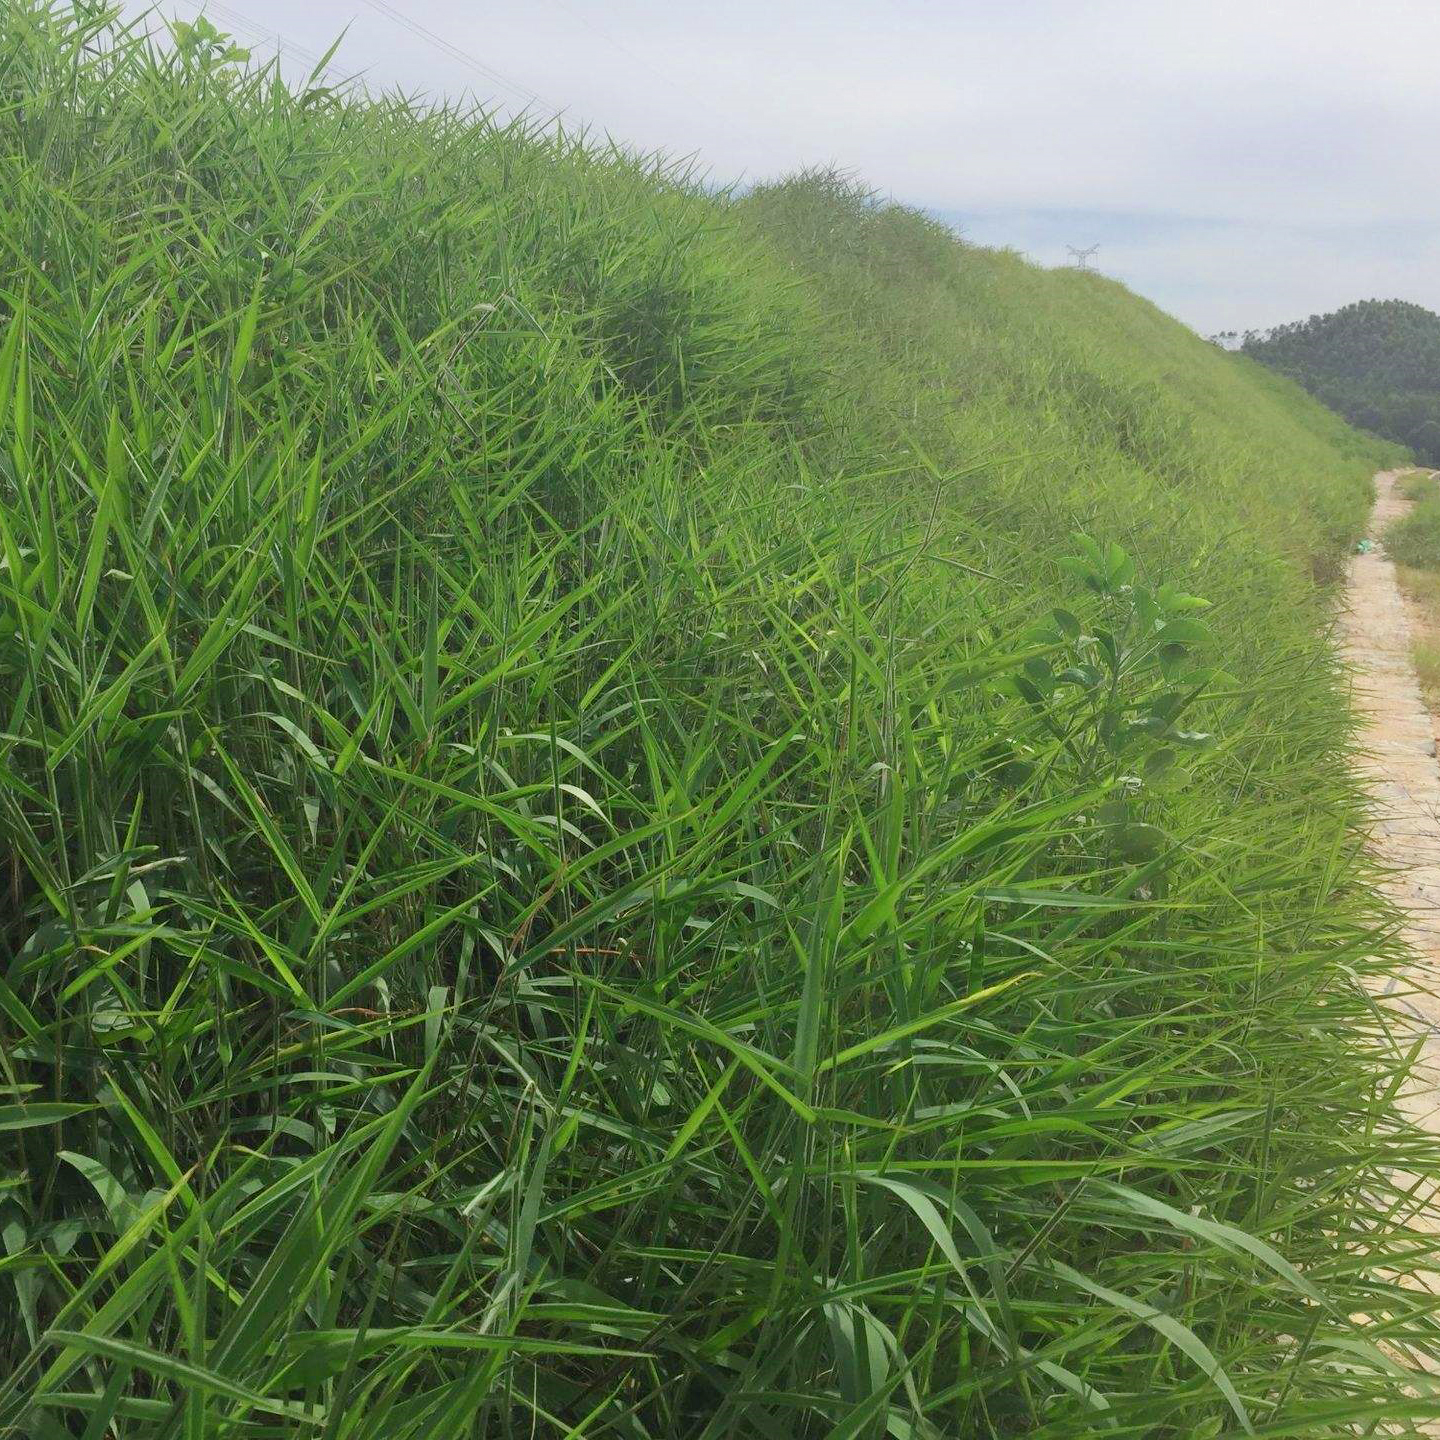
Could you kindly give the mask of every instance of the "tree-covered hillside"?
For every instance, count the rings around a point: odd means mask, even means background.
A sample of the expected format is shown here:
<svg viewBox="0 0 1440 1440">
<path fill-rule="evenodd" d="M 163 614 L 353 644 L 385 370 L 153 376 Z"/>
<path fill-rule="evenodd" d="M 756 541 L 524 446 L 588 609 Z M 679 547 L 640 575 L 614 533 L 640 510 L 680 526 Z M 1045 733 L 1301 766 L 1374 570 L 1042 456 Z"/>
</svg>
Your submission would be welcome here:
<svg viewBox="0 0 1440 1440">
<path fill-rule="evenodd" d="M 1424 461 L 1440 464 L 1440 316 L 1422 306 L 1398 300 L 1369 300 L 1350 305 L 1332 313 L 1245 336 L 1244 352 L 1291 377 L 1352 422 L 1411 447 Z"/>
</svg>

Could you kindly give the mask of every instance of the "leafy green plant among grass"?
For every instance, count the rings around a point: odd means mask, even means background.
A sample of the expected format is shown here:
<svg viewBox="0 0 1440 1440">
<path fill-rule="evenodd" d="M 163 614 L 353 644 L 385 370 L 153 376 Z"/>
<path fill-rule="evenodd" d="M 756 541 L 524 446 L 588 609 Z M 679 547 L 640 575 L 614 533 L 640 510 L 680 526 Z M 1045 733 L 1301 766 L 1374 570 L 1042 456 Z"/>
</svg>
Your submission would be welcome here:
<svg viewBox="0 0 1440 1440">
<path fill-rule="evenodd" d="M 1420 1209 L 1440 1156 L 1393 1105 L 1410 1063 L 1383 996 L 1403 957 L 1356 836 L 1345 688 L 1324 633 L 1333 576 L 1365 520 L 1371 470 L 1398 455 L 1099 276 L 1039 272 L 825 173 L 718 198 L 678 171 L 532 124 L 282 83 L 203 31 L 160 53 L 83 7 L 22 0 L 0 12 L 0 936 L 0 1433 L 51 1436 L 1037 1436 L 1405 1433 L 1436 1404 L 1417 1366 L 1440 1351 Z"/>
</svg>

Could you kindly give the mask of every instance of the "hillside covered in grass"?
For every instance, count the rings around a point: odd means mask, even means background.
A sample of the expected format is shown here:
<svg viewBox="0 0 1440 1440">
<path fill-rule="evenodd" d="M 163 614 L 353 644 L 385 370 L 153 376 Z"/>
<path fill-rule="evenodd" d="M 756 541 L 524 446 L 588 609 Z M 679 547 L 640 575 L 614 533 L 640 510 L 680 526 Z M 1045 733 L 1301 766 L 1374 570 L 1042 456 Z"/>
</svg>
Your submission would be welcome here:
<svg viewBox="0 0 1440 1440">
<path fill-rule="evenodd" d="M 1295 380 L 1350 421 L 1411 448 L 1419 459 L 1431 464 L 1440 463 L 1440 316 L 1422 306 L 1397 300 L 1371 300 L 1348 305 L 1335 312 L 1246 337 L 1244 352 Z"/>
<path fill-rule="evenodd" d="M 1250 359 L 1225 355 L 1112 282 L 965 246 L 939 225 L 823 173 L 718 198 L 679 175 L 547 129 L 279 83 L 195 32 L 163 55 L 61 5 L 27 0 L 0 10 L 0 734 L 0 1432 L 37 1436 L 613 1437 L 1298 1436 L 1404 1433 L 1433 1406 L 1409 1367 L 1440 1350 L 1431 1304 L 1404 1282 L 1434 1262 L 1410 1219 L 1437 1152 L 1391 1105 L 1406 1068 L 1378 994 L 1400 958 L 1356 835 L 1345 690 L 1326 633 L 1335 583 L 1389 452 Z"/>
</svg>

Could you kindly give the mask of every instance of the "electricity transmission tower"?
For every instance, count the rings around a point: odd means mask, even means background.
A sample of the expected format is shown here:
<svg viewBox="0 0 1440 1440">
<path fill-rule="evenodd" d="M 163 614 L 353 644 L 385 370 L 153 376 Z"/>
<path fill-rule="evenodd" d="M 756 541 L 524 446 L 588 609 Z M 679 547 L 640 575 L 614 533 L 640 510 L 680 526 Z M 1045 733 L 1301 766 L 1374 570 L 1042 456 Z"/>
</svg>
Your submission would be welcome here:
<svg viewBox="0 0 1440 1440">
<path fill-rule="evenodd" d="M 1091 268 L 1091 262 L 1100 247 L 1097 243 L 1085 248 L 1079 248 L 1067 245 L 1067 249 L 1074 263 L 1078 269 L 1087 270 Z"/>
</svg>

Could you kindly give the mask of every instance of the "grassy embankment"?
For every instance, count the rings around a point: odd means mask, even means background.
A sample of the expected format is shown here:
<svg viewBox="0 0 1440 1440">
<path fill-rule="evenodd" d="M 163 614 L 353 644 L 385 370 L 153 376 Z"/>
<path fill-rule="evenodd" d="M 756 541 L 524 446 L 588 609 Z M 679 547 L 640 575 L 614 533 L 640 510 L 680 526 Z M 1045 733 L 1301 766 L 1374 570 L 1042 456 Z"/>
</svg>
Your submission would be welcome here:
<svg viewBox="0 0 1440 1440">
<path fill-rule="evenodd" d="M 1039 271 L 821 176 L 716 200 L 661 168 L 521 126 L 280 88 L 205 51 L 158 60 L 27 0 L 0 17 L 0 829 L 7 903 L 1 915 L 0 1423 L 23 1435 L 632 1436 L 1339 1435 L 1420 1412 L 1401 1362 L 1440 1347 L 1440 1330 L 1402 1274 L 1431 1265 L 1391 1171 L 1440 1169 L 1388 1103 L 1404 1067 L 1370 998 L 1398 957 L 1354 835 L 1346 710 L 1324 632 L 1331 584 L 1367 510 L 1369 471 L 1396 458 L 1254 363 L 1222 353 L 1104 278 Z"/>
<path fill-rule="evenodd" d="M 1403 495 L 1413 503 L 1408 513 L 1390 526 L 1383 538 L 1387 552 L 1396 563 L 1398 583 L 1410 604 L 1411 654 L 1425 699 L 1432 710 L 1440 711 L 1440 473 L 1421 468 L 1400 482 Z"/>
</svg>

